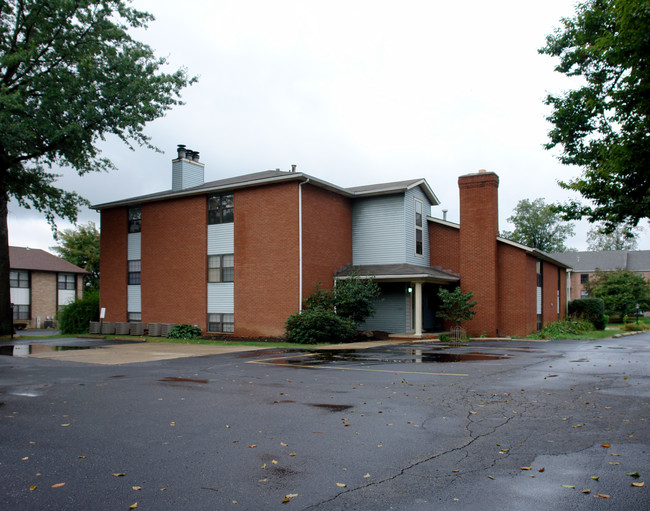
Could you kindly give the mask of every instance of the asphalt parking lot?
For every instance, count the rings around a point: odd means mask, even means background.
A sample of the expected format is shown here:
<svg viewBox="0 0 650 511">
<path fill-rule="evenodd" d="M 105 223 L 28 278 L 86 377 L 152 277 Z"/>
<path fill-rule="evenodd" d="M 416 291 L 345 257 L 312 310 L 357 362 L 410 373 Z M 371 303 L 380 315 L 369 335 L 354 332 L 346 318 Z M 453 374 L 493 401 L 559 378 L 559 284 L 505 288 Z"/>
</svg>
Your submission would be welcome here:
<svg viewBox="0 0 650 511">
<path fill-rule="evenodd" d="M 648 509 L 650 365 L 650 334 L 596 341 L 512 342 L 478 342 L 458 347 L 435 344 L 408 344 L 321 351 L 258 350 L 166 358 L 119 364 L 75 362 L 73 352 L 105 348 L 73 346 L 38 355 L 38 348 L 5 349 L 0 360 L 0 508 L 16 510 L 140 509 L 397 509 L 401 510 L 460 509 Z"/>
</svg>

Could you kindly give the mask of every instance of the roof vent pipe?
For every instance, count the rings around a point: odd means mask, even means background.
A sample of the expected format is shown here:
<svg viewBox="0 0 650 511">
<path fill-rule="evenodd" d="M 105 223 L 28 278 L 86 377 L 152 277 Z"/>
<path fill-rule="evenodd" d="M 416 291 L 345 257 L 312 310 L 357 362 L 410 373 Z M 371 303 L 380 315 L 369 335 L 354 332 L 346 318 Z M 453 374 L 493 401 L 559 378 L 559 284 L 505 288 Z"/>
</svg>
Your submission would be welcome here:
<svg viewBox="0 0 650 511">
<path fill-rule="evenodd" d="M 447 216 L 448 210 L 446 209 L 444 209 L 442 210 L 443 214 L 443 220 L 447 221 Z"/>
<path fill-rule="evenodd" d="M 199 151 L 194 151 L 193 154 L 193 161 L 199 162 L 199 155 L 200 155 Z"/>
<path fill-rule="evenodd" d="M 182 144 L 179 144 L 177 150 L 178 154 L 178 158 L 185 158 L 186 156 L 186 145 Z"/>
<path fill-rule="evenodd" d="M 296 164 L 292 164 L 291 167 L 292 170 L 290 171 L 294 173 L 296 172 L 296 170 L 297 165 Z"/>
</svg>

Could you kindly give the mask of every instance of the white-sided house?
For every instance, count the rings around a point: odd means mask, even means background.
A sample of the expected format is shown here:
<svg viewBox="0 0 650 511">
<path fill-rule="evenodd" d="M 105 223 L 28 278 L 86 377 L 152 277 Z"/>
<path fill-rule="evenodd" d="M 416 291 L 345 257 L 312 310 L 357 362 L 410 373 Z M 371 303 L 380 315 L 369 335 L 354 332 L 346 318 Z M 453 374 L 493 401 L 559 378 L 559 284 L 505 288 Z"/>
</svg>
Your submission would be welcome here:
<svg viewBox="0 0 650 511">
<path fill-rule="evenodd" d="M 13 319 L 15 323 L 26 323 L 28 328 L 42 328 L 53 326 L 54 318 L 59 308 L 83 296 L 83 278 L 88 272 L 66 261 L 43 250 L 18 247 L 9 247 L 10 267 L 10 286 L 11 302 L 13 306 Z"/>
</svg>

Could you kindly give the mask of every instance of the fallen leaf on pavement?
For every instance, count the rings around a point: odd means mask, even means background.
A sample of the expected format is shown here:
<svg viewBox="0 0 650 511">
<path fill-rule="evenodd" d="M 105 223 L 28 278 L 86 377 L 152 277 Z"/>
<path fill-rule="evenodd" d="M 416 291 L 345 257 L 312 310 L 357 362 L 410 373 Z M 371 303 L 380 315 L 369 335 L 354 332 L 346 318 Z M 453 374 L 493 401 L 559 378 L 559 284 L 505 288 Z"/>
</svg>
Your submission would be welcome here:
<svg viewBox="0 0 650 511">
<path fill-rule="evenodd" d="M 605 444 L 601 444 L 601 447 L 607 448 L 611 447 L 611 445 L 607 443 L 603 443 Z"/>
<path fill-rule="evenodd" d="M 643 482 L 633 482 L 632 481 L 631 486 L 636 487 L 643 487 L 645 483 Z"/>
<path fill-rule="evenodd" d="M 586 490 L 582 490 L 581 493 L 586 494 L 590 494 L 591 492 L 591 490 L 589 489 L 584 489 Z"/>
<path fill-rule="evenodd" d="M 66 483 L 64 482 L 62 483 L 58 483 L 51 486 L 51 488 L 56 488 L 64 486 Z"/>
<path fill-rule="evenodd" d="M 126 475 L 123 473 L 113 473 L 111 474 L 115 477 L 122 477 Z"/>
<path fill-rule="evenodd" d="M 370 478 L 370 474 L 368 473 L 363 476 L 365 478 Z"/>
<path fill-rule="evenodd" d="M 288 494 L 287 493 L 286 498 L 294 498 L 298 496 L 300 494 L 294 493 L 292 494 Z"/>
<path fill-rule="evenodd" d="M 539 469 L 538 472 L 543 472 L 545 471 L 545 467 L 543 467 Z"/>
<path fill-rule="evenodd" d="M 575 485 L 562 485 L 562 487 L 571 489 L 575 489 Z"/>
<path fill-rule="evenodd" d="M 620 465 L 620 462 L 609 462 L 610 465 Z"/>
<path fill-rule="evenodd" d="M 132 489 L 136 491 L 142 490 L 142 487 L 138 486 L 132 486 Z"/>
<path fill-rule="evenodd" d="M 637 472 L 626 472 L 626 475 L 636 478 L 639 478 L 640 476 L 641 475 Z"/>
<path fill-rule="evenodd" d="M 603 498 L 608 499 L 610 498 L 610 495 L 607 494 L 597 493 L 597 497 L 599 498 Z"/>
<path fill-rule="evenodd" d="M 489 475 L 487 477 L 493 480 L 495 479 L 493 476 Z"/>
<path fill-rule="evenodd" d="M 129 509 L 136 509 L 138 507 L 138 503 L 136 502 L 134 503 L 130 506 L 129 505 Z"/>
<path fill-rule="evenodd" d="M 591 479 L 597 481 L 599 480 L 599 476 L 591 476 Z"/>
<path fill-rule="evenodd" d="M 610 453 L 610 456 L 621 456 L 620 454 L 614 453 Z"/>
<path fill-rule="evenodd" d="M 290 499 L 286 497 L 281 501 L 283 504 L 291 502 L 290 501 Z"/>
<path fill-rule="evenodd" d="M 347 484 L 341 483 L 337 483 L 335 484 L 339 487 L 347 487 Z"/>
<path fill-rule="evenodd" d="M 280 442 L 280 445 L 283 446 L 287 446 L 289 445 L 283 442 Z"/>
<path fill-rule="evenodd" d="M 520 467 L 520 470 L 532 470 L 532 467 L 528 466 L 530 467 Z"/>
<path fill-rule="evenodd" d="M 31 491 L 35 490 L 37 487 L 37 485 L 32 485 L 29 487 L 30 491 Z"/>
</svg>

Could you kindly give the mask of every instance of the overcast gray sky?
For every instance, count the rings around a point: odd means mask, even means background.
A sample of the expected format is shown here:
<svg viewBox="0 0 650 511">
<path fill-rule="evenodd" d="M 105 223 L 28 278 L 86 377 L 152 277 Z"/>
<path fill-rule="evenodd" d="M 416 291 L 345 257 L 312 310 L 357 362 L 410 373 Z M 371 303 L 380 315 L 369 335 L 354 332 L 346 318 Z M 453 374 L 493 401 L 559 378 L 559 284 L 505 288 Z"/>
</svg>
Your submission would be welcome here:
<svg viewBox="0 0 650 511">
<path fill-rule="evenodd" d="M 117 140 L 108 139 L 101 148 L 120 170 L 80 177 L 65 169 L 59 186 L 79 193 L 96 204 L 171 188 L 171 161 L 180 142 L 201 153 L 207 181 L 269 169 L 289 170 L 296 163 L 298 170 L 344 187 L 424 177 L 443 204 L 433 209 L 432 216 L 442 217 L 442 209 L 449 209 L 448 220 L 458 222 L 458 176 L 485 168 L 500 175 L 500 230 L 513 228 L 506 221 L 519 200 L 543 198 L 549 203 L 579 197 L 559 188 L 557 181 L 579 176 L 578 168 L 562 166 L 544 147 L 550 125 L 544 118 L 550 111 L 542 102 L 547 92 L 558 92 L 576 84 L 553 70 L 555 61 L 536 52 L 563 17 L 574 15 L 573 0 L 547 0 L 541 3 L 512 0 L 445 2 L 434 0 L 355 0 L 319 2 L 308 0 L 264 0 L 200 1 L 134 0 L 133 5 L 156 16 L 147 31 L 137 31 L 136 37 L 151 45 L 159 56 L 167 56 L 172 69 L 183 66 L 200 81 L 183 93 L 184 104 L 148 126 L 147 133 L 164 154 L 140 148 L 133 152 Z M 47 249 L 56 244 L 42 215 L 9 204 L 9 244 Z M 585 251 L 587 222 L 576 225 L 576 235 L 566 245 Z M 78 221 L 99 223 L 99 214 L 85 209 Z M 638 249 L 650 249 L 650 230 L 646 225 Z M 71 228 L 70 223 L 59 221 L 59 229 Z"/>
</svg>

